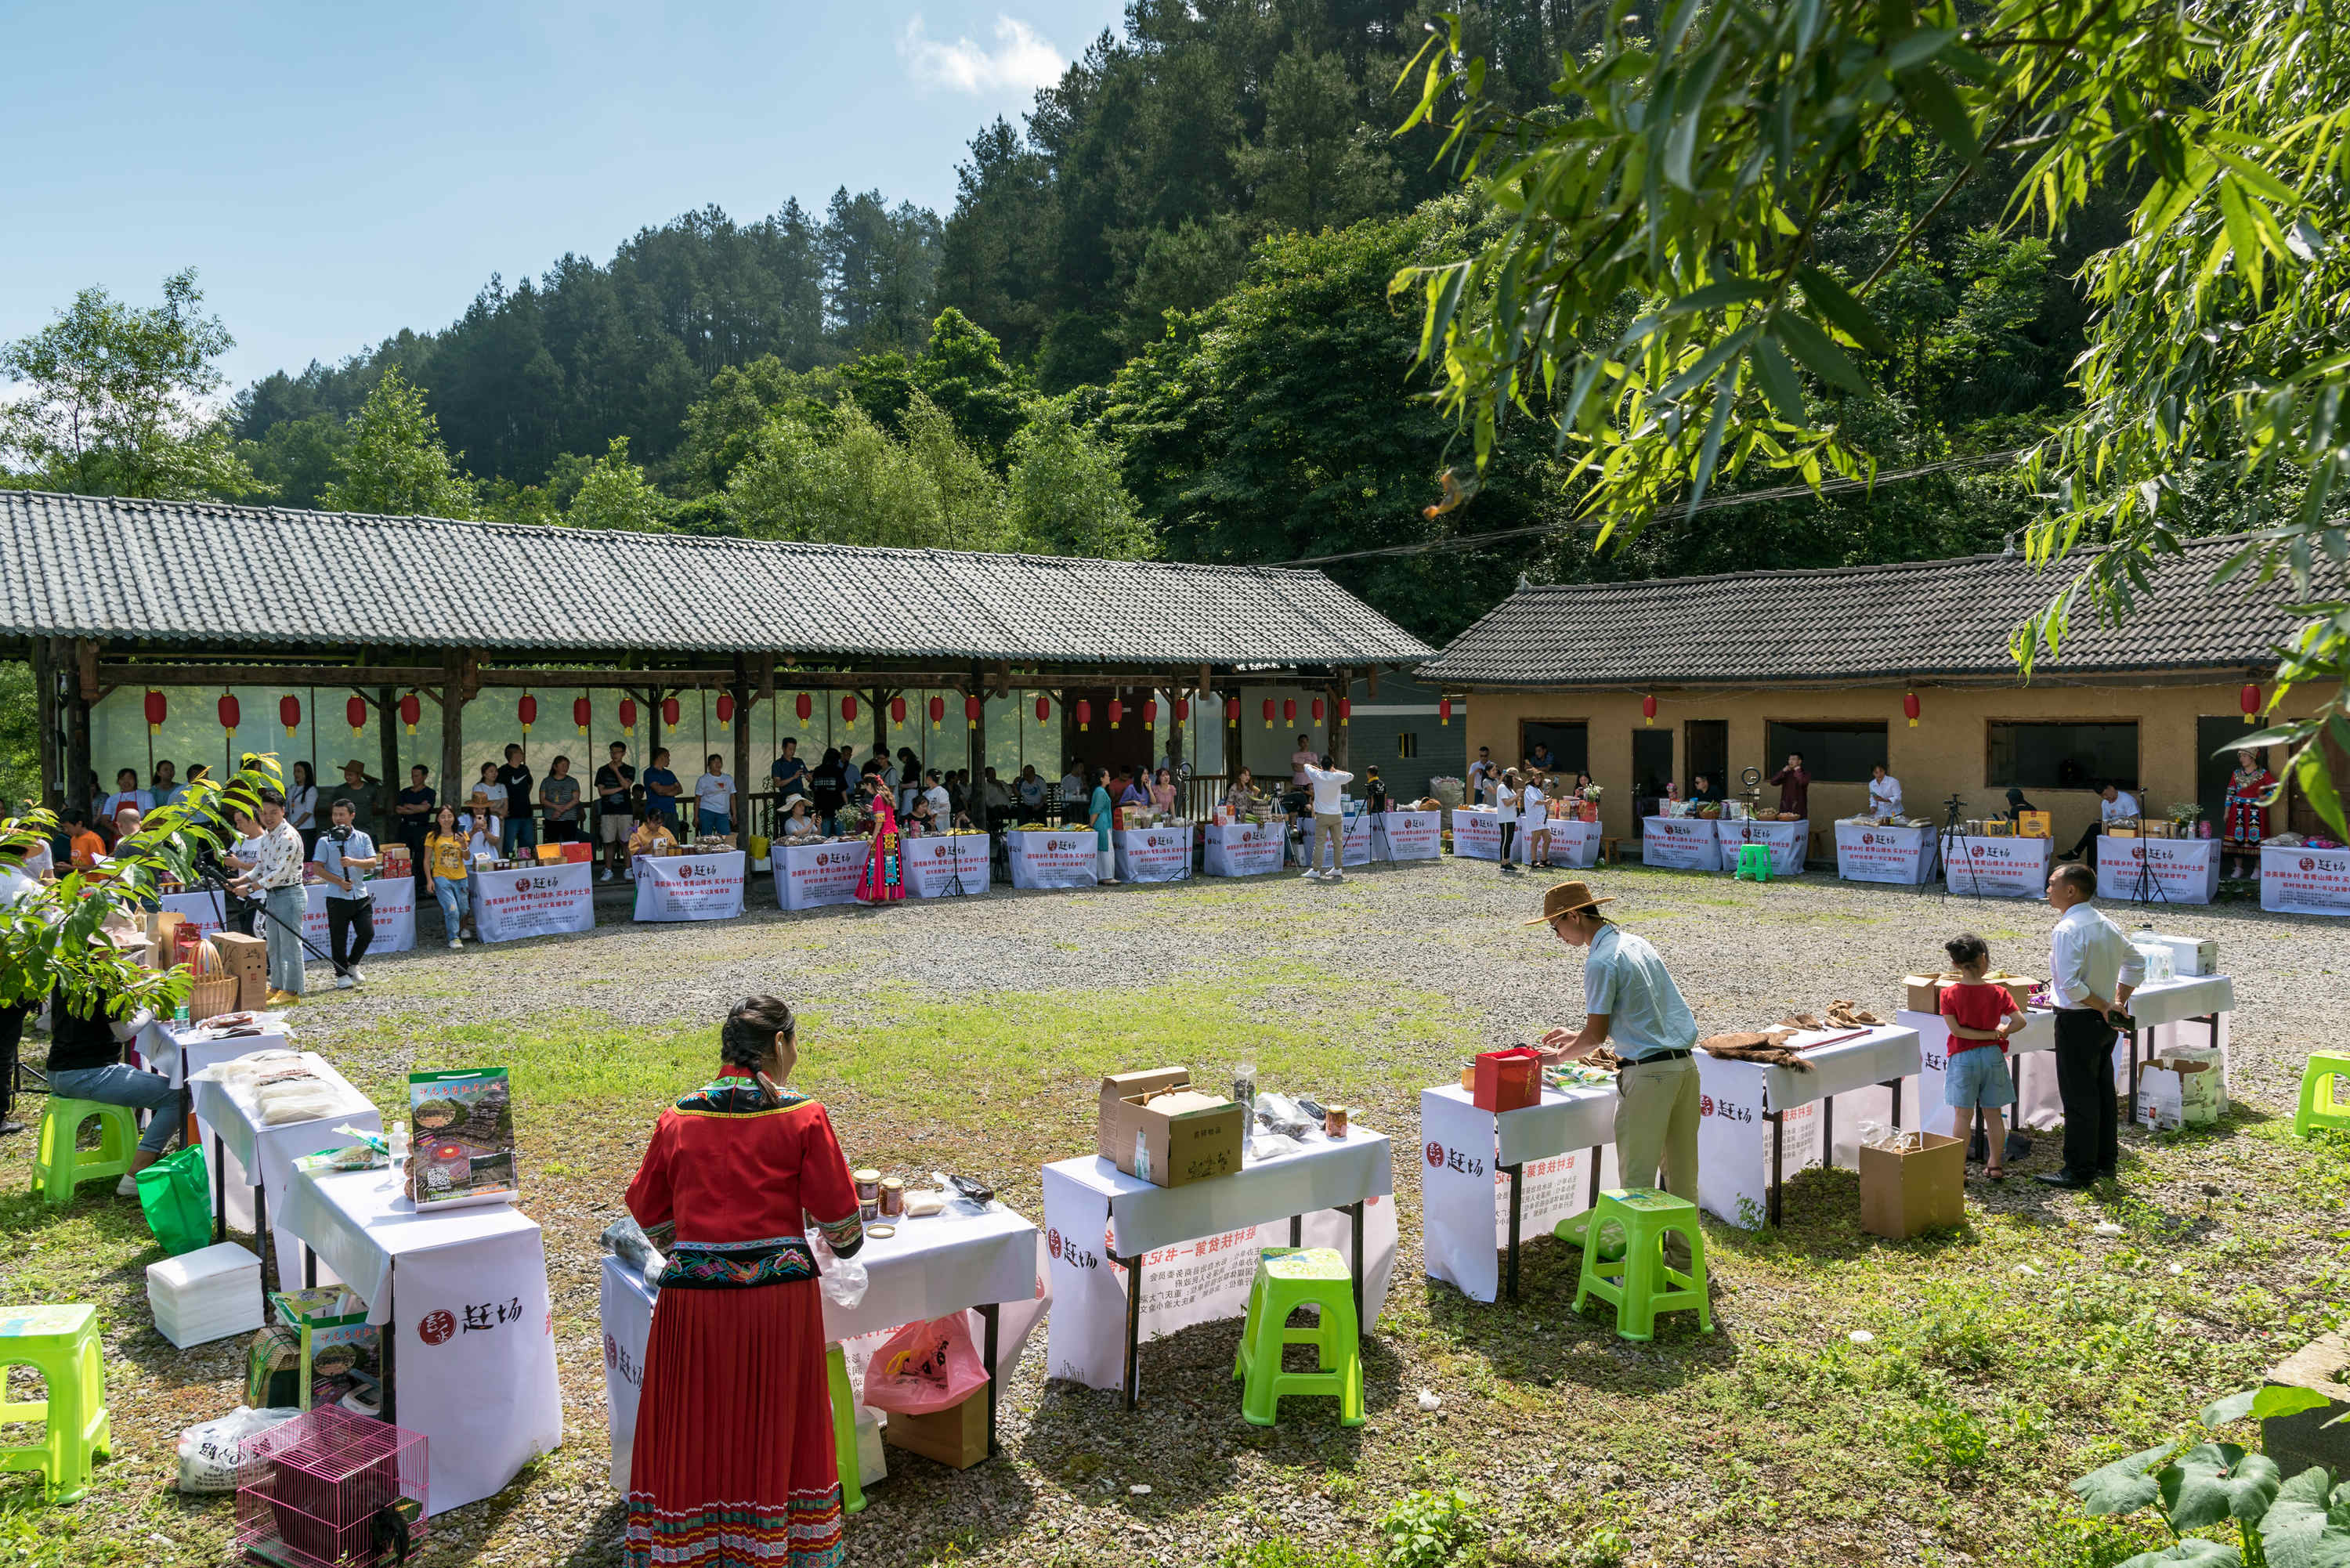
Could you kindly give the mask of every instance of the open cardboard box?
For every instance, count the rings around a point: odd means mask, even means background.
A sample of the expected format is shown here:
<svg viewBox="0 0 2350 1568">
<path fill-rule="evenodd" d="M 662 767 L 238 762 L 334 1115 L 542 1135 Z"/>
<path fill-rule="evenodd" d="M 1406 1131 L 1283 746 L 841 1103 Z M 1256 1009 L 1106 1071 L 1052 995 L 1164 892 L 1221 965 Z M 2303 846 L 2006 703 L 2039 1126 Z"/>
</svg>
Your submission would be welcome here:
<svg viewBox="0 0 2350 1568">
<path fill-rule="evenodd" d="M 1170 1115 L 1151 1109 L 1144 1102 L 1153 1096 L 1193 1088 L 1188 1068 L 1168 1067 L 1106 1076 L 1101 1080 L 1097 1152 L 1124 1173 L 1168 1188 L 1240 1172 L 1249 1116 L 1247 1108 L 1227 1099 L 1214 1106 Z"/>
<path fill-rule="evenodd" d="M 1942 975 L 1929 976 L 1912 974 L 1904 977 L 1905 1006 L 1909 1011 L 1938 1014 L 1939 1009 L 1939 1001 L 1941 990 L 1959 981 Z M 2002 985 L 2009 991 L 2019 1008 L 2026 1006 L 2039 981 L 2032 977 L 2006 976 L 1995 973 L 1986 977 L 1987 982 Z"/>
<path fill-rule="evenodd" d="M 884 1442 L 957 1469 L 967 1469 L 988 1458 L 987 1387 L 982 1386 L 955 1405 L 938 1411 L 917 1415 L 890 1411 L 880 1432 Z"/>
<path fill-rule="evenodd" d="M 224 973 L 238 981 L 237 1010 L 258 1011 L 264 1004 L 268 987 L 266 939 L 224 930 L 215 932 L 210 939 L 221 958 Z"/>
<path fill-rule="evenodd" d="M 1954 1137 L 1920 1132 L 1921 1147 L 1899 1152 L 1862 1145 L 1858 1151 L 1862 1231 L 1897 1240 L 1917 1236 L 1928 1231 L 1960 1226 L 1964 1220 L 1965 1144 Z"/>
</svg>

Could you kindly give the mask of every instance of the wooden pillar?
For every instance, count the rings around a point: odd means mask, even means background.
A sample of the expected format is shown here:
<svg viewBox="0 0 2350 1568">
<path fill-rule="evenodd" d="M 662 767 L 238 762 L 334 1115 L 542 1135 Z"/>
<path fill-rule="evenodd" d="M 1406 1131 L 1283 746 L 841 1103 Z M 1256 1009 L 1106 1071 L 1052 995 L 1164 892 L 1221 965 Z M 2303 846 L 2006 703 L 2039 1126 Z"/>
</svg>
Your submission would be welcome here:
<svg viewBox="0 0 2350 1568">
<path fill-rule="evenodd" d="M 885 704 L 888 693 L 885 688 L 876 687 L 870 691 L 873 742 L 875 752 L 886 757 L 889 752 L 887 729 L 888 717 Z"/>
<path fill-rule="evenodd" d="M 63 803 L 59 786 L 61 776 L 57 693 L 58 675 L 52 638 L 36 637 L 32 639 L 32 663 L 38 738 L 39 784 L 35 797 L 37 804 L 54 810 Z"/>
<path fill-rule="evenodd" d="M 391 812 L 398 792 L 405 786 L 405 774 L 400 757 L 399 735 L 398 692 L 394 687 L 380 687 L 376 704 L 379 719 L 380 739 L 380 764 L 385 797 L 375 818 L 380 823 L 400 821 Z"/>
<path fill-rule="evenodd" d="M 735 704 L 733 729 L 733 763 L 737 792 L 733 812 L 738 844 L 746 846 L 750 831 L 748 795 L 752 791 L 750 722 L 754 698 L 750 686 L 741 680 L 738 664 L 738 681 L 731 690 Z"/>
<path fill-rule="evenodd" d="M 649 738 L 640 769 L 653 765 L 654 756 L 662 749 L 663 740 L 661 702 L 664 693 L 660 687 L 647 689 L 644 695 Z"/>
<path fill-rule="evenodd" d="M 463 709 L 471 695 L 471 662 L 461 650 L 451 649 L 444 655 L 445 675 L 439 699 L 442 716 L 442 733 L 438 800 L 462 808 L 470 796 L 470 775 L 463 763 Z"/>
<path fill-rule="evenodd" d="M 982 810 L 975 819 L 984 824 L 984 788 L 987 751 L 985 706 L 986 688 L 974 671 L 974 686 L 964 695 L 979 697 L 980 705 L 975 721 L 968 720 L 968 766 L 971 775 L 972 794 L 981 797 Z"/>
<path fill-rule="evenodd" d="M 1343 771 L 1349 770 L 1349 726 L 1339 723 L 1339 704 L 1345 700 L 1351 684 L 1350 672 L 1342 668 L 1326 700 L 1327 703 L 1329 750 L 1335 768 Z"/>
<path fill-rule="evenodd" d="M 96 645 L 85 639 L 73 639 L 69 644 L 73 660 L 65 680 L 63 798 L 67 803 L 88 809 L 96 806 L 88 784 L 91 763 L 90 707 L 96 694 Z"/>
</svg>

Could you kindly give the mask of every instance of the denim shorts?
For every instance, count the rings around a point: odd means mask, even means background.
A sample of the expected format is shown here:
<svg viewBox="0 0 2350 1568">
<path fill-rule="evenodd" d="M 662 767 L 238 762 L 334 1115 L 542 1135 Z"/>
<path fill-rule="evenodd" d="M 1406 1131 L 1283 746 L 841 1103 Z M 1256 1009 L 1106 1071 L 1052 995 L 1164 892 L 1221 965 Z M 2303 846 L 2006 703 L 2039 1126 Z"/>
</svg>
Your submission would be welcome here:
<svg viewBox="0 0 2350 1568">
<path fill-rule="evenodd" d="M 2004 1050 L 1996 1044 L 1983 1044 L 1949 1055 L 1945 1082 L 1947 1104 L 1955 1108 L 1986 1107 L 2000 1108 L 2014 1103 L 2016 1096 Z"/>
</svg>

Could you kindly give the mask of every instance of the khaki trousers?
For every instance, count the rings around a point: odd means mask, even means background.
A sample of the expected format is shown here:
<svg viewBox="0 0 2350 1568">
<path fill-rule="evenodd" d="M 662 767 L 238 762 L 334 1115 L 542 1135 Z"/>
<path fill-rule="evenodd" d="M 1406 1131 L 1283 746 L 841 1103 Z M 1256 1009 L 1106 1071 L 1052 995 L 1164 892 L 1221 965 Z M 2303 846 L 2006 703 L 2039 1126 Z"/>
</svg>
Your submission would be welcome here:
<svg viewBox="0 0 2350 1568">
<path fill-rule="evenodd" d="M 1342 869 L 1343 829 L 1343 815 L 1315 814 L 1313 818 L 1313 828 L 1308 858 L 1308 870 L 1320 868 L 1322 846 L 1326 838 L 1330 849 L 1329 870 L 1336 871 Z"/>
<path fill-rule="evenodd" d="M 1617 1078 L 1619 1099 L 1614 1124 L 1620 1180 L 1625 1187 L 1659 1187 L 1694 1204 L 1698 1199 L 1698 1151 L 1700 1100 L 1699 1071 L 1693 1058 L 1684 1057 L 1669 1061 L 1627 1064 Z"/>
</svg>

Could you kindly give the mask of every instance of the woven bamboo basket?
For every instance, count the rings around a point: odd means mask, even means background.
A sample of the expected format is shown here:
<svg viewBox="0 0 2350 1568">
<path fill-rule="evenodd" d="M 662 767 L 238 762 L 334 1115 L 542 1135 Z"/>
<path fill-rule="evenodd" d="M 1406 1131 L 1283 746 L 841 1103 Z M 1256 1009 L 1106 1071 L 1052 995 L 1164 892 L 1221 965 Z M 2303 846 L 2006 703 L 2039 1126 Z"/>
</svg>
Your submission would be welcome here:
<svg viewBox="0 0 2350 1568">
<path fill-rule="evenodd" d="M 238 1010 L 239 983 L 235 976 L 221 975 L 197 980 L 191 990 L 187 1004 L 191 1020 L 201 1023 L 217 1015 Z"/>
</svg>

